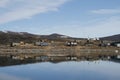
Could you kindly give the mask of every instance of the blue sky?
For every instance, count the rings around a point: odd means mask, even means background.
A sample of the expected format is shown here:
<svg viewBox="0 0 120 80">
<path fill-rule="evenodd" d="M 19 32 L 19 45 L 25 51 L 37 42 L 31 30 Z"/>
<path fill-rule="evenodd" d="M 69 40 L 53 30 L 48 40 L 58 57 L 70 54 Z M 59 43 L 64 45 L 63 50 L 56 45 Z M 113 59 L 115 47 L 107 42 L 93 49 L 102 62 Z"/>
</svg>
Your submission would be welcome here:
<svg viewBox="0 0 120 80">
<path fill-rule="evenodd" d="M 11 31 L 24 32 L 28 32 L 36 34 L 47 34 L 58 33 L 67 35 L 75 37 L 99 37 L 112 35 L 116 34 L 120 34 L 120 0 L 0 0 L 0 30 L 5 31 Z"/>
</svg>

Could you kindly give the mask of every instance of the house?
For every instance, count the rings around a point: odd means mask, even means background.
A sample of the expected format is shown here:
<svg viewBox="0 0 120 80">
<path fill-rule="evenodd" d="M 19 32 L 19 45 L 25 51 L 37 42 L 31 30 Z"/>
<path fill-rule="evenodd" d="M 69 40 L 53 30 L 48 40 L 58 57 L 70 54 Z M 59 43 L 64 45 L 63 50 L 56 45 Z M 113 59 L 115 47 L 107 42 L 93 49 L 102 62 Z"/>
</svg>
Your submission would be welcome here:
<svg viewBox="0 0 120 80">
<path fill-rule="evenodd" d="M 103 42 L 101 39 L 99 46 L 104 47 L 106 47 L 111 46 L 112 42 L 113 41 L 108 41 L 104 40 Z"/>
<path fill-rule="evenodd" d="M 66 42 L 66 46 L 77 46 L 77 42 Z"/>
<path fill-rule="evenodd" d="M 120 42 L 114 42 L 110 44 L 112 45 L 110 46 L 120 47 Z"/>
<path fill-rule="evenodd" d="M 46 42 L 35 42 L 35 45 L 38 46 L 47 46 L 50 45 Z"/>
<path fill-rule="evenodd" d="M 20 43 L 16 43 L 14 42 L 10 44 L 11 47 L 18 46 L 20 46 Z"/>
<path fill-rule="evenodd" d="M 9 45 L 12 47 L 17 46 L 22 46 L 26 44 L 22 41 L 20 42 L 13 42 Z"/>
<path fill-rule="evenodd" d="M 107 45 L 102 43 L 97 46 L 103 47 L 106 47 Z"/>
</svg>

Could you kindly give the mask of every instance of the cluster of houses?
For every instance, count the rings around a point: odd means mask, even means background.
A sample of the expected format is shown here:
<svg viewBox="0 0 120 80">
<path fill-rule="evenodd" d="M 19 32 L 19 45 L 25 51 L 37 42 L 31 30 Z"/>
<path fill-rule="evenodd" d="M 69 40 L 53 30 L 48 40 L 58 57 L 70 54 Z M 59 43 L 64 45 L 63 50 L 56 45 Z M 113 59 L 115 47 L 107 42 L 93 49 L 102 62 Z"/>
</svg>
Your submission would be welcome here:
<svg viewBox="0 0 120 80">
<path fill-rule="evenodd" d="M 92 46 L 105 47 L 111 47 L 109 46 L 114 47 L 120 47 L 120 41 L 113 41 L 101 40 L 98 38 L 89 38 L 85 41 L 84 39 L 83 41 L 85 42 L 81 42 L 85 44 L 82 45 L 87 46 Z"/>
<path fill-rule="evenodd" d="M 107 41 L 103 41 L 96 39 L 98 40 L 89 39 L 87 40 L 73 40 L 64 42 L 63 41 L 61 45 L 70 46 L 94 46 L 105 47 L 109 46 L 120 47 L 120 42 L 113 42 Z M 60 44 L 57 44 L 61 42 L 56 43 L 55 41 L 47 42 L 49 41 L 39 40 L 41 41 L 37 41 L 33 43 L 26 43 L 22 41 L 17 43 L 18 42 L 13 42 L 9 45 L 12 47 L 19 46 L 52 46 L 53 44 L 57 46 Z"/>
<path fill-rule="evenodd" d="M 9 45 L 12 47 L 19 46 L 48 46 L 50 44 L 47 42 L 43 42 L 39 41 L 34 43 L 26 43 L 22 41 L 20 42 L 13 42 Z"/>
</svg>

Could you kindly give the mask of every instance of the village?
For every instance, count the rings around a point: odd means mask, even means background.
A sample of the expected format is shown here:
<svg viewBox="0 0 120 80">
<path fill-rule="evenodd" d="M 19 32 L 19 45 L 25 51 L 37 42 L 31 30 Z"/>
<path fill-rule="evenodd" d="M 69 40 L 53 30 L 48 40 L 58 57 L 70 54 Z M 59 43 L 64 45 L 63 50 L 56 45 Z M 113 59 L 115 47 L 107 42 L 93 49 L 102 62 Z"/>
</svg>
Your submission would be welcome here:
<svg viewBox="0 0 120 80">
<path fill-rule="evenodd" d="M 29 41 L 29 43 L 24 41 L 16 42 L 11 42 L 10 44 L 2 46 L 1 44 L 0 49 L 0 56 L 4 57 L 8 57 L 16 60 L 17 58 L 17 60 L 34 59 L 41 59 L 41 57 L 69 57 L 75 59 L 77 59 L 79 57 L 84 57 L 97 56 L 95 55 L 100 56 L 116 56 L 120 54 L 120 42 L 115 41 L 111 41 L 101 40 L 98 38 L 90 38 L 82 40 L 71 39 L 67 39 L 66 38 L 62 39 L 52 40 L 45 39 L 41 39 L 30 43 Z"/>
<path fill-rule="evenodd" d="M 102 48 L 109 47 L 115 47 L 119 48 L 120 46 L 120 42 L 116 41 L 111 41 L 103 40 L 99 40 L 99 38 L 88 38 L 90 39 L 82 40 L 78 40 L 72 39 L 64 40 L 60 41 L 62 40 L 50 40 L 44 39 L 36 41 L 32 43 L 28 43 L 23 41 L 17 42 L 12 42 L 8 45 L 6 46 L 13 47 L 24 47 L 28 48 L 26 47 L 30 48 L 31 46 L 31 48 L 40 47 L 49 47 L 47 46 L 52 47 L 69 47 L 80 46 L 81 48 L 84 47 L 97 48 L 104 47 Z"/>
</svg>

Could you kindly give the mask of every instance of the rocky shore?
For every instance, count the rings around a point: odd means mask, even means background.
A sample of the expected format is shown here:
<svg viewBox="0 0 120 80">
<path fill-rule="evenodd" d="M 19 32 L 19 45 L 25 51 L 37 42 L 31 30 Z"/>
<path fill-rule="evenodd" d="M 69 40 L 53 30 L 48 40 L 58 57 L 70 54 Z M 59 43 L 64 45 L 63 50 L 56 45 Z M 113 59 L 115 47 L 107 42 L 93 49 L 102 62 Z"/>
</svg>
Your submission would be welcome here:
<svg viewBox="0 0 120 80">
<path fill-rule="evenodd" d="M 39 56 L 43 55 L 50 56 L 66 56 L 70 55 L 79 56 L 87 54 L 88 55 L 98 54 L 102 55 L 100 54 L 105 55 L 113 55 L 120 54 L 120 48 L 95 48 L 85 47 L 87 48 L 78 46 L 74 47 L 53 47 L 47 46 L 49 47 L 36 47 L 30 48 L 20 47 L 16 47 L 10 48 L 12 47 L 4 48 L 0 48 L 0 55 L 4 56 L 9 55 L 30 55 Z"/>
</svg>

